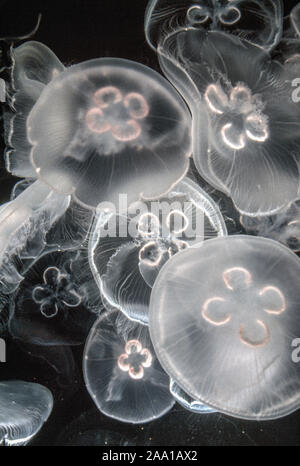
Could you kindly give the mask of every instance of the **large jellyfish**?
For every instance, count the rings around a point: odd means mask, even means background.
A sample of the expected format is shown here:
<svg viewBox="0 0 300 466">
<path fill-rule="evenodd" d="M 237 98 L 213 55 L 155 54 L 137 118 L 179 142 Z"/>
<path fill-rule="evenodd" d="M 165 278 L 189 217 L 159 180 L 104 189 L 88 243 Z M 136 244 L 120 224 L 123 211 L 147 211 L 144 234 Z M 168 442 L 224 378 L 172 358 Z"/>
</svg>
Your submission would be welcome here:
<svg viewBox="0 0 300 466">
<path fill-rule="evenodd" d="M 89 258 L 91 267 L 97 283 L 106 301 L 126 314 L 128 318 L 144 324 L 148 324 L 148 311 L 151 289 L 158 273 L 162 266 L 171 256 L 187 247 L 211 237 L 227 235 L 226 227 L 218 207 L 210 197 L 198 186 L 187 177 L 180 181 L 169 194 L 157 201 L 134 204 L 127 214 L 117 214 L 112 211 L 98 210 L 92 231 L 89 247 Z"/>
<path fill-rule="evenodd" d="M 82 293 L 85 289 L 83 281 L 93 280 L 91 275 L 74 274 L 73 263 L 81 260 L 78 252 L 56 252 L 41 256 L 27 272 L 12 301 L 10 307 L 9 330 L 14 337 L 26 342 L 41 345 L 75 345 L 82 344 L 85 340 L 89 330 L 95 319 L 95 315 L 89 312 L 89 297 Z"/>
<path fill-rule="evenodd" d="M 171 85 L 156 72 L 140 64 L 127 60 L 110 58 L 91 60 L 71 67 L 64 71 L 52 72 L 51 76 L 56 75 L 41 91 L 34 106 L 23 107 L 17 93 L 15 97 L 18 114 L 22 114 L 22 125 L 15 130 L 14 119 L 10 125 L 8 143 L 15 149 L 7 152 L 7 168 L 16 176 L 23 176 L 26 164 L 28 176 L 38 177 L 60 194 L 73 194 L 75 199 L 85 206 L 94 207 L 104 199 L 117 204 L 119 193 L 128 194 L 128 204 L 141 198 L 154 198 L 168 192 L 175 183 L 182 178 L 188 169 L 191 150 L 190 115 L 184 102 Z M 26 60 L 15 60 L 21 88 L 30 73 L 30 44 L 26 50 Z M 42 47 L 40 61 L 49 54 L 49 50 L 42 52 Z"/>
<path fill-rule="evenodd" d="M 164 40 L 159 49 L 159 58 L 164 72 L 178 88 L 190 105 L 193 116 L 193 153 L 196 166 L 201 175 L 211 184 L 232 198 L 238 210 L 249 215 L 264 215 L 274 213 L 299 197 L 300 125 L 300 106 L 292 100 L 293 91 L 287 70 L 277 62 L 271 60 L 269 54 L 260 48 L 235 36 L 218 32 L 205 32 L 192 28 L 180 30 L 171 34 Z"/>
<path fill-rule="evenodd" d="M 0 275 L 1 291 L 5 293 L 9 293 L 15 289 L 23 278 L 22 275 L 44 249 L 46 245 L 46 237 L 53 224 L 64 214 L 68 207 L 70 202 L 70 197 L 57 194 L 40 181 L 37 181 L 26 189 L 15 199 L 1 206 L 0 211 L 0 237 L 1 241 L 0 262 Z"/>
<path fill-rule="evenodd" d="M 35 436 L 49 416 L 52 410 L 53 404 L 53 398 L 51 393 L 47 388 L 36 383 L 25 382 L 14 380 L 12 381 L 0 381 L 0 445 L 5 446 L 16 446 L 25 445 Z"/>
<path fill-rule="evenodd" d="M 181 0 L 174 2 L 174 0 L 150 0 L 145 15 L 145 28 L 146 38 L 149 44 L 152 48 L 156 49 L 160 41 L 167 35 L 177 29 L 191 26 L 201 29 L 219 30 L 238 35 L 269 51 L 274 48 L 279 41 L 282 33 L 283 11 L 282 0 Z"/>
<path fill-rule="evenodd" d="M 173 398 L 169 391 L 169 378 L 160 365 L 153 350 L 148 329 L 144 326 L 130 322 L 119 311 L 115 310 L 103 314 L 93 326 L 86 343 L 83 362 L 84 377 L 87 388 L 98 409 L 106 415 L 124 422 L 133 423 L 145 423 L 160 417 L 170 410 L 174 403 Z"/>
<path fill-rule="evenodd" d="M 241 235 L 214 239 L 204 242 L 199 248 L 190 248 L 175 256 L 163 267 L 158 276 L 151 295 L 150 310 L 150 334 L 156 353 L 162 365 L 175 382 L 190 396 L 220 411 L 235 417 L 261 420 L 278 418 L 294 411 L 300 407 L 300 367 L 292 358 L 293 341 L 300 335 L 300 317 L 299 313 L 300 297 L 298 282 L 300 271 L 300 262 L 297 256 L 281 244 L 269 239 Z"/>
</svg>

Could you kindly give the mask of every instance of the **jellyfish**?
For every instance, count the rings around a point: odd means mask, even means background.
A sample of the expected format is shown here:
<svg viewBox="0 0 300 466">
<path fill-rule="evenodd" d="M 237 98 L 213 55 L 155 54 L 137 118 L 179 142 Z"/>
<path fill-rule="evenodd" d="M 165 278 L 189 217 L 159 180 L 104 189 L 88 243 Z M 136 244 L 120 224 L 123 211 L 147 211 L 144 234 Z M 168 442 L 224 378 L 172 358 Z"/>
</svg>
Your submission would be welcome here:
<svg viewBox="0 0 300 466">
<path fill-rule="evenodd" d="M 117 203 L 119 193 L 127 193 L 129 203 L 138 199 L 158 197 L 170 190 L 174 184 L 184 176 L 188 169 L 191 151 L 190 116 L 185 103 L 170 84 L 156 72 L 140 64 L 126 60 L 113 58 L 92 60 L 72 66 L 64 71 L 59 70 L 43 89 L 33 107 L 29 112 L 22 108 L 22 115 L 27 121 L 20 131 L 10 130 L 11 136 L 8 141 L 15 150 L 7 155 L 7 167 L 14 175 L 21 176 L 24 172 L 17 167 L 27 164 L 30 175 L 43 181 L 58 193 L 67 195 L 72 194 L 74 199 L 82 205 L 89 208 L 96 207 L 100 201 L 106 200 Z M 18 146 L 24 147 L 24 139 L 28 150 L 19 157 Z M 24 64 L 21 60 L 17 65 L 22 71 Z M 12 166 L 11 158 L 15 160 Z"/>
<path fill-rule="evenodd" d="M 193 116 L 193 153 L 196 166 L 200 174 L 213 186 L 231 197 L 237 209 L 242 213 L 250 216 L 269 215 L 284 208 L 299 197 L 299 154 L 300 144 L 299 129 L 300 107 L 292 99 L 293 90 L 287 75 L 288 70 L 274 60 L 262 49 L 238 37 L 220 32 L 205 32 L 192 28 L 170 34 L 161 45 L 159 52 L 160 63 L 165 73 L 178 88 L 190 105 Z"/>
<path fill-rule="evenodd" d="M 17 380 L 12 380 L 8 381 L 0 381 L 0 445 L 5 446 L 18 446 L 25 445 L 36 435 L 50 415 L 53 405 L 53 398 L 51 392 L 45 387 L 36 383 L 25 382 Z"/>
<path fill-rule="evenodd" d="M 46 235 L 53 225 L 65 212 L 68 207 L 70 201 L 70 197 L 63 196 L 56 193 L 50 189 L 42 182 L 36 181 L 19 195 L 16 199 L 4 204 L 0 208 L 0 235 L 1 241 L 0 264 L 0 274 L 1 292 L 8 294 L 16 289 L 18 285 L 23 278 L 23 274 L 27 269 L 42 252 L 44 250 L 46 242 Z"/>
<path fill-rule="evenodd" d="M 84 379 L 89 393 L 99 410 L 104 414 L 119 421 L 136 424 L 148 422 L 162 416 L 172 408 L 174 401 L 169 391 L 169 378 L 161 367 L 154 352 L 147 327 L 130 322 L 117 309 L 102 314 L 92 328 L 86 343 L 83 360 Z"/>
<path fill-rule="evenodd" d="M 208 414 L 216 412 L 216 410 L 204 404 L 199 401 L 192 398 L 180 388 L 180 386 L 174 381 L 170 379 L 170 391 L 176 401 L 182 406 L 189 411 L 199 414 Z"/>
<path fill-rule="evenodd" d="M 57 218 L 45 235 L 43 254 L 53 251 L 62 250 L 62 251 L 80 249 L 84 246 L 88 237 L 93 218 L 93 210 L 84 208 L 84 207 L 71 198 L 67 208 L 63 214 Z M 34 183 L 34 180 L 27 178 L 16 183 L 11 194 L 11 200 L 13 200 L 20 195 L 23 191 Z"/>
<path fill-rule="evenodd" d="M 83 343 L 95 319 L 95 315 L 90 312 L 88 305 L 88 297 L 82 293 L 83 287 L 83 275 L 79 276 L 73 273 L 73 262 L 80 261 L 79 252 L 62 252 L 59 251 L 41 256 L 25 274 L 10 307 L 9 331 L 16 338 L 25 342 L 37 345 L 53 346 L 66 345 L 78 345 Z M 86 281 L 92 279 L 91 275 L 85 277 Z"/>
<path fill-rule="evenodd" d="M 287 209 L 283 210 L 272 216 L 254 217 L 240 216 L 240 222 L 247 233 L 272 239 L 280 242 L 295 252 L 300 252 L 300 204 L 298 200 L 290 205 Z"/>
<path fill-rule="evenodd" d="M 7 146 L 5 154 L 6 167 L 8 171 L 17 176 L 22 177 L 36 178 L 36 174 L 33 167 L 30 162 L 29 157 L 31 146 L 26 135 L 27 118 L 29 114 L 39 97 L 45 87 L 51 80 L 65 69 L 51 50 L 43 44 L 35 41 L 29 41 L 12 50 L 12 54 L 13 66 L 11 74 L 11 82 L 6 85 L 11 88 L 9 92 L 8 99 L 11 109 L 4 114 L 5 138 Z"/>
<path fill-rule="evenodd" d="M 262 420 L 273 419 L 287 415 L 300 407 L 300 366 L 292 360 L 292 342 L 299 335 L 300 329 L 298 276 L 300 272 L 300 261 L 296 255 L 280 243 L 265 238 L 241 235 L 215 238 L 202 243 L 201 247 L 188 249 L 170 259 L 159 273 L 151 294 L 149 319 L 151 339 L 160 362 L 170 377 L 191 397 L 217 410 L 239 418 Z"/>
<path fill-rule="evenodd" d="M 251 0 L 247 1 L 241 0 L 180 0 L 175 2 L 171 0 L 150 0 L 145 15 L 145 31 L 147 42 L 152 48 L 156 49 L 160 41 L 170 33 L 181 28 L 192 27 L 199 29 L 218 30 L 237 35 L 244 38 L 268 51 L 272 50 L 279 41 L 282 33 L 283 11 L 282 0 Z"/>
<path fill-rule="evenodd" d="M 193 244 L 199 243 L 205 239 L 217 236 L 227 235 L 225 223 L 218 207 L 206 193 L 186 176 L 182 181 L 178 183 L 168 195 L 157 201 L 133 204 L 126 214 L 118 214 L 112 211 L 107 211 L 99 205 L 92 230 L 89 245 L 89 255 L 90 265 L 97 283 L 106 303 L 121 310 L 128 318 L 144 324 L 148 324 L 148 311 L 151 289 L 158 273 L 162 266 L 170 257 Z"/>
</svg>

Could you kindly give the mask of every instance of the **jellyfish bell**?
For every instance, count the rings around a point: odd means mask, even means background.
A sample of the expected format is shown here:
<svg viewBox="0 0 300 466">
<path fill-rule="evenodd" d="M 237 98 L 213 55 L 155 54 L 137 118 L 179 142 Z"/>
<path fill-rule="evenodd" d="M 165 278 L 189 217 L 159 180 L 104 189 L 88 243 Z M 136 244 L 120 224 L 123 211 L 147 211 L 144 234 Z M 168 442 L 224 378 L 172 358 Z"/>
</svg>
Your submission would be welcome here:
<svg viewBox="0 0 300 466">
<path fill-rule="evenodd" d="M 121 310 L 128 318 L 144 324 L 148 324 L 148 309 L 151 289 L 160 270 L 171 257 L 194 244 L 199 243 L 208 238 L 227 235 L 227 231 L 222 215 L 217 205 L 203 190 L 186 176 L 182 181 L 177 184 L 168 195 L 152 202 L 134 204 L 126 213 L 118 214 L 111 211 L 98 210 L 92 228 L 89 245 L 89 261 L 94 277 L 102 295 L 108 306 L 112 306 Z"/>
<path fill-rule="evenodd" d="M 186 0 L 180 0 L 175 2 L 171 0 L 150 0 L 148 4 L 145 16 L 145 31 L 147 42 L 153 49 L 157 49 L 158 43 L 162 40 L 170 33 L 181 28 L 194 27 L 200 29 L 217 30 L 235 34 L 246 39 L 268 51 L 273 49 L 279 41 L 282 33 L 283 11 L 282 0 L 251 0 L 246 2 L 242 0 L 200 0 L 196 1 Z"/>
<path fill-rule="evenodd" d="M 299 306 L 300 298 L 297 280 L 300 270 L 299 258 L 280 243 L 264 238 L 240 235 L 214 239 L 204 242 L 199 248 L 190 248 L 175 256 L 162 268 L 152 289 L 149 318 L 151 338 L 157 355 L 163 367 L 173 380 L 191 397 L 217 410 L 239 418 L 262 420 L 280 418 L 300 408 L 300 367 L 292 360 L 291 345 L 300 332 Z"/>
<path fill-rule="evenodd" d="M 100 411 L 106 415 L 123 422 L 134 423 L 144 423 L 161 417 L 172 408 L 174 401 L 169 391 L 169 379 L 162 369 L 154 353 L 147 327 L 129 322 L 117 309 L 101 315 L 92 328 L 86 343 L 83 360 L 84 379 L 88 390 L 93 400 Z"/>
<path fill-rule="evenodd" d="M 17 380 L 0 381 L 0 445 L 5 446 L 15 446 L 26 445 L 38 432 L 51 413 L 53 405 L 53 398 L 51 392 L 45 387 L 36 383 L 25 382 Z"/>
<path fill-rule="evenodd" d="M 12 50 L 13 67 L 11 73 L 11 82 L 7 84 L 11 95 L 8 99 L 11 108 L 10 111 L 4 113 L 4 119 L 5 137 L 7 148 L 5 152 L 6 169 L 15 176 L 36 178 L 35 172 L 30 160 L 30 156 L 31 146 L 28 140 L 27 135 L 26 121 L 29 114 L 46 85 L 60 73 L 65 69 L 63 65 L 49 48 L 40 42 L 32 41 L 28 41 L 17 47 Z"/>
<path fill-rule="evenodd" d="M 191 27 L 169 35 L 160 46 L 159 57 L 162 69 L 190 105 L 193 118 L 193 153 L 195 164 L 200 174 L 212 185 L 232 198 L 237 210 L 248 215 L 270 215 L 284 208 L 299 197 L 299 118 L 300 107 L 292 100 L 293 92 L 285 67 L 270 58 L 269 54 L 262 49 L 240 38 L 219 32 L 205 32 Z"/>
<path fill-rule="evenodd" d="M 92 60 L 73 66 L 61 72 L 44 87 L 29 114 L 24 108 L 23 116 L 26 120 L 26 132 L 10 130 L 11 145 L 16 149 L 20 146 L 24 147 L 24 138 L 30 149 L 18 164 L 23 167 L 23 158 L 29 156 L 27 161 L 31 166 L 30 176 L 41 179 L 55 191 L 67 195 L 72 194 L 75 200 L 87 207 L 96 207 L 103 199 L 113 202 L 117 205 L 119 193 L 127 194 L 129 203 L 142 198 L 156 198 L 169 191 L 175 183 L 184 176 L 188 168 L 191 151 L 190 116 L 185 103 L 170 84 L 156 72 L 143 65 L 127 60 L 110 58 Z M 8 169 L 15 175 L 22 175 L 22 171 L 13 168 L 8 163 Z M 14 150 L 13 158 L 17 167 L 18 151 Z"/>
</svg>

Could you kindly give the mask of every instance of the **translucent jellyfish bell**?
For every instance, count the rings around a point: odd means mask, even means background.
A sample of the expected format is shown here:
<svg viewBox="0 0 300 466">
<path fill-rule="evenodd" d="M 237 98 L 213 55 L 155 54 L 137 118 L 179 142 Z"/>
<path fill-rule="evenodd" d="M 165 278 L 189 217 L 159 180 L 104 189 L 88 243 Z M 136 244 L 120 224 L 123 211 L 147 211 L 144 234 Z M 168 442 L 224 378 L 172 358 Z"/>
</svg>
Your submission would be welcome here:
<svg viewBox="0 0 300 466">
<path fill-rule="evenodd" d="M 193 28 L 176 32 L 167 37 L 159 49 L 160 62 L 164 72 L 189 102 L 193 117 L 193 153 L 196 166 L 201 175 L 211 184 L 231 197 L 239 211 L 248 215 L 269 215 L 283 208 L 299 197 L 299 187 L 300 135 L 299 130 L 300 106 L 292 100 L 293 91 L 284 67 L 271 59 L 268 53 L 244 40 L 234 36 L 218 32 L 205 32 Z"/>
<path fill-rule="evenodd" d="M 167 260 L 174 255 L 187 247 L 211 237 L 227 235 L 226 227 L 219 208 L 209 196 L 198 186 L 186 177 L 174 187 L 168 195 L 156 201 L 133 204 L 126 214 L 119 215 L 99 208 L 96 215 L 89 243 L 89 259 L 91 268 L 98 286 L 105 299 L 113 306 L 118 308 L 129 318 L 144 324 L 148 324 L 148 309 L 151 290 L 159 271 Z"/>
<path fill-rule="evenodd" d="M 152 48 L 156 49 L 160 40 L 170 33 L 181 28 L 190 27 L 195 27 L 201 29 L 219 30 L 238 35 L 267 50 L 274 48 L 279 41 L 282 33 L 283 7 L 281 0 L 200 0 L 196 1 L 186 0 L 180 0 L 175 2 L 171 0 L 150 0 L 145 15 L 145 31 L 147 41 Z"/>
<path fill-rule="evenodd" d="M 16 446 L 25 445 L 35 436 L 49 416 L 52 410 L 53 404 L 53 400 L 51 392 L 45 387 L 36 383 L 34 383 L 12 380 L 14 381 L 0 381 L 0 445 L 5 446 Z"/>
<path fill-rule="evenodd" d="M 151 337 L 157 355 L 164 369 L 180 387 L 194 399 L 235 417 L 250 419 L 273 419 L 289 414 L 300 407 L 300 367 L 292 358 L 292 347 L 294 339 L 299 337 L 300 327 L 299 305 L 300 301 L 298 282 L 300 262 L 297 256 L 279 243 L 263 238 L 242 235 L 214 239 L 204 242 L 201 247 L 188 249 L 173 257 L 158 274 L 151 296 L 149 321 Z"/>
<path fill-rule="evenodd" d="M 1 241 L 0 262 L 0 278 L 2 285 L 2 291 L 8 293 L 15 289 L 23 277 L 22 275 L 26 270 L 42 252 L 46 245 L 46 237 L 48 232 L 56 221 L 64 214 L 68 207 L 70 202 L 70 197 L 60 195 L 54 192 L 42 182 L 36 181 L 19 195 L 16 199 L 4 204 L 0 208 L 0 237 Z"/>
<path fill-rule="evenodd" d="M 169 378 L 162 369 L 154 353 L 147 327 L 134 324 L 126 319 L 119 311 L 115 310 L 102 315 L 91 329 L 85 348 L 83 362 L 84 377 L 87 388 L 98 409 L 106 415 L 124 422 L 133 423 L 145 423 L 160 417 L 170 410 L 175 402 L 169 391 Z"/>
<path fill-rule="evenodd" d="M 62 72 L 44 88 L 26 121 L 27 132 L 26 136 L 32 148 L 28 153 L 34 170 L 34 176 L 41 179 L 57 192 L 64 194 L 73 194 L 75 199 L 85 206 L 94 207 L 104 199 L 117 204 L 119 193 L 127 193 L 129 203 L 140 198 L 155 198 L 169 191 L 174 184 L 183 177 L 188 168 L 191 149 L 191 119 L 185 103 L 170 84 L 156 72 L 138 63 L 120 59 L 96 59 L 73 66 Z M 13 157 L 19 157 L 16 151 Z M 19 171 L 12 171 L 18 175 Z"/>
<path fill-rule="evenodd" d="M 6 169 L 16 176 L 36 178 L 35 170 L 30 162 L 30 156 L 31 146 L 26 135 L 26 124 L 28 115 L 45 87 L 52 79 L 65 69 L 64 67 L 51 50 L 43 44 L 35 41 L 29 41 L 12 50 L 13 67 L 12 72 L 11 92 L 13 95 L 11 103 L 11 112 L 4 115 L 6 142 L 8 147 L 5 153 Z"/>
</svg>

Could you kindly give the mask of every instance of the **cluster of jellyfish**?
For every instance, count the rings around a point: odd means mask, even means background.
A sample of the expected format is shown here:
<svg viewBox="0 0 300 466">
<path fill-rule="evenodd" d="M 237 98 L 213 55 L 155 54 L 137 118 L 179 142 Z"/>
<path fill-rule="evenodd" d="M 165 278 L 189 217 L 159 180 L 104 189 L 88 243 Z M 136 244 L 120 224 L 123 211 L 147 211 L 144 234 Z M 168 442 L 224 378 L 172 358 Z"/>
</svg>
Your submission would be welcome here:
<svg viewBox="0 0 300 466">
<path fill-rule="evenodd" d="M 128 423 L 147 423 L 169 412 L 176 403 L 199 415 L 217 412 L 233 417 L 257 420 L 277 419 L 300 408 L 300 366 L 292 357 L 293 347 L 300 337 L 300 258 L 300 106 L 294 83 L 300 71 L 300 3 L 284 18 L 282 0 L 150 0 L 145 15 L 145 36 L 150 47 L 156 52 L 162 74 L 134 61 L 116 58 L 99 58 L 65 67 L 46 45 L 30 40 L 11 48 L 11 64 L 6 87 L 8 104 L 3 111 L 6 150 L 4 155 L 7 172 L 22 179 L 14 186 L 10 201 L 0 207 L 0 330 L 25 344 L 60 347 L 84 344 L 83 372 L 86 388 L 98 409 L 106 416 Z M 39 384 L 15 380 L 0 382 L 0 445 L 23 445 L 29 442 L 47 420 L 54 400 L 49 390 Z M 237 219 L 231 220 L 222 200 L 230 200 Z"/>
</svg>

